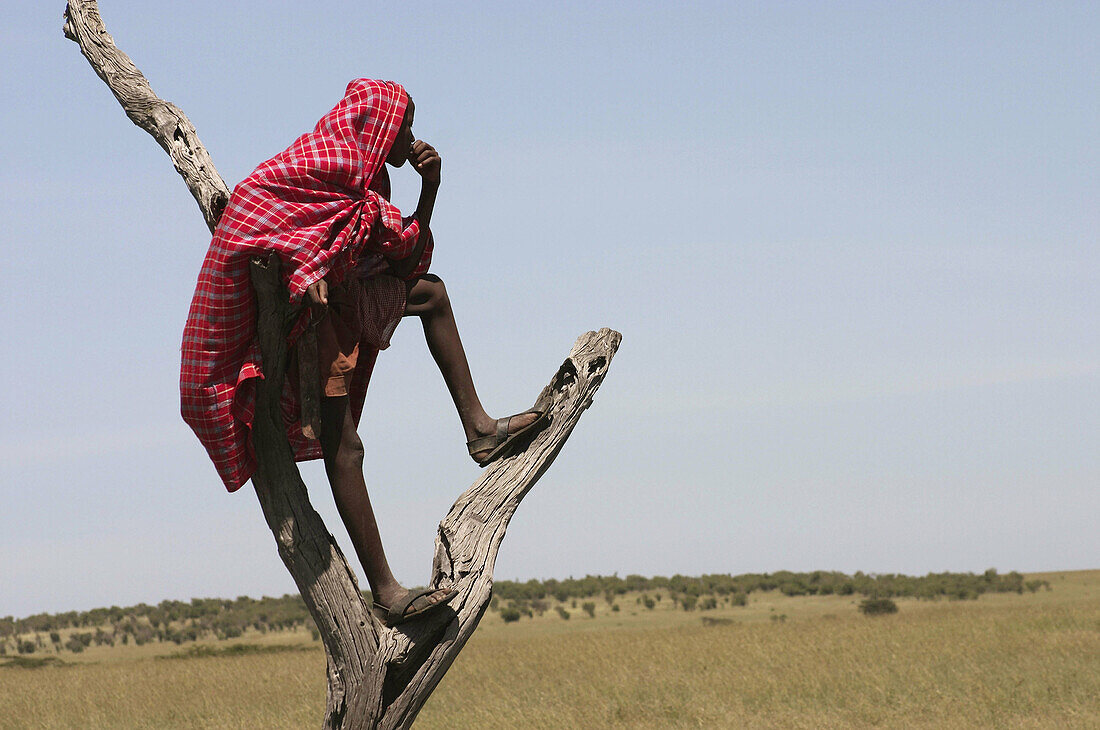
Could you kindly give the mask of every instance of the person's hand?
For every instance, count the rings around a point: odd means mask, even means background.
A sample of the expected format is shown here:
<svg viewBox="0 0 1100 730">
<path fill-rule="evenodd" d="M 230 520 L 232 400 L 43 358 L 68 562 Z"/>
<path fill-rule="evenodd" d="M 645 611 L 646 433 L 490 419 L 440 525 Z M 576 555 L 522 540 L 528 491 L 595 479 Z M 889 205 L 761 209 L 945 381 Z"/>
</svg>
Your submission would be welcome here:
<svg viewBox="0 0 1100 730">
<path fill-rule="evenodd" d="M 418 174 L 422 176 L 423 182 L 438 186 L 440 182 L 441 158 L 437 151 L 430 145 L 422 140 L 415 140 L 411 146 L 408 159 Z"/>
<path fill-rule="evenodd" d="M 308 287 L 306 291 L 306 297 L 314 320 L 318 320 L 326 312 L 328 301 L 328 284 L 323 278 Z"/>
</svg>

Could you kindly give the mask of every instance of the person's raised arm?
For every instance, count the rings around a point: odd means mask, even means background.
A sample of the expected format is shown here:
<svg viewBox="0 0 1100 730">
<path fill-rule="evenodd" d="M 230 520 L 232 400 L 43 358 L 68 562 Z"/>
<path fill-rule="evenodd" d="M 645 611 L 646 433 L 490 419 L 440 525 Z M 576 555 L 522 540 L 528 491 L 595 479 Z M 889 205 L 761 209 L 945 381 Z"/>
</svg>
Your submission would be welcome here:
<svg viewBox="0 0 1100 730">
<path fill-rule="evenodd" d="M 389 263 L 391 273 L 400 278 L 405 278 L 411 274 L 419 263 L 428 239 L 428 230 L 440 182 L 441 159 L 437 151 L 430 145 L 422 140 L 416 140 L 412 144 L 408 158 L 414 169 L 422 178 L 422 187 L 417 207 L 414 214 L 419 224 L 420 232 L 415 248 L 407 258 Z"/>
</svg>

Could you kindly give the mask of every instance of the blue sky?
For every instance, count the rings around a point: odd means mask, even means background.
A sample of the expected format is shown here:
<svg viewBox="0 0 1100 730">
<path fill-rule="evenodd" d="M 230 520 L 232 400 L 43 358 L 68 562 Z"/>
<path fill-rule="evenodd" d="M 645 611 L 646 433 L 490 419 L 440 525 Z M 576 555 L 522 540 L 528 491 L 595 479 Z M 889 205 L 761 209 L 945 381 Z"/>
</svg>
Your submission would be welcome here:
<svg viewBox="0 0 1100 730">
<path fill-rule="evenodd" d="M 433 224 L 438 243 L 433 269 L 447 281 L 483 401 L 498 416 L 528 406 L 581 331 L 609 325 L 625 336 L 605 384 L 560 457 L 518 511 L 499 555 L 498 578 L 832 569 L 895 572 L 1100 568 L 1100 293 L 1100 10 L 1094 3 L 479 3 L 187 3 L 102 1 L 107 28 L 161 95 L 184 108 L 230 186 L 314 124 L 356 76 L 402 81 L 417 101 L 416 131 L 443 154 L 443 185 Z M 0 206 L 8 285 L 3 291 L 0 395 L 8 407 L 0 431 L 0 615 L 201 597 L 294 592 L 250 489 L 227 496 L 199 444 L 178 416 L 178 342 L 208 235 L 193 201 L 162 151 L 129 121 L 60 27 L 63 3 L 11 4 L 1 12 Z M 406 321 L 378 363 L 361 430 L 367 449 L 367 478 L 393 569 L 408 584 L 427 579 L 435 524 L 479 472 L 466 455 L 458 421 L 415 321 Z M 303 469 L 315 504 L 347 549 L 321 468 Z M 415 178 L 405 169 L 394 176 L 397 204 L 415 203 Z"/>
</svg>

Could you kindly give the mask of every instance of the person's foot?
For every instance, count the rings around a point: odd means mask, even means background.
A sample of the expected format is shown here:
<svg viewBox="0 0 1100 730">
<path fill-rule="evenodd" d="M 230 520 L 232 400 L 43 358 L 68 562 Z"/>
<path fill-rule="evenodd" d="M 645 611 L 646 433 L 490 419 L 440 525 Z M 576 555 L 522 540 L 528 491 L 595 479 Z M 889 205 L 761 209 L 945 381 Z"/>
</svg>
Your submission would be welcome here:
<svg viewBox="0 0 1100 730">
<path fill-rule="evenodd" d="M 456 590 L 442 588 L 417 591 L 410 591 L 399 586 L 374 596 L 374 610 L 379 619 L 391 627 L 426 613 L 443 605 L 456 595 Z"/>
<path fill-rule="evenodd" d="M 507 438 L 523 431 L 543 417 L 543 413 L 536 411 L 527 411 L 502 420 L 506 420 L 506 435 L 500 435 L 499 430 L 499 420 L 489 419 L 477 425 L 474 436 L 468 441 L 468 447 L 475 448 L 480 444 L 486 447 L 470 452 L 471 456 L 479 465 L 483 466 L 490 461 L 490 457 L 499 446 L 505 442 Z"/>
</svg>

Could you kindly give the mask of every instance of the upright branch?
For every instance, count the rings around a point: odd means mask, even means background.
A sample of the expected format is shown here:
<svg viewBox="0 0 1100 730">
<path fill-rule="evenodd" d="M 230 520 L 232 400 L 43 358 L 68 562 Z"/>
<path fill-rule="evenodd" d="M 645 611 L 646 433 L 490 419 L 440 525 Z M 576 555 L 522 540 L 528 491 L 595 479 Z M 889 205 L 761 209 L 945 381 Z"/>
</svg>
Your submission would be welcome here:
<svg viewBox="0 0 1100 730">
<path fill-rule="evenodd" d="M 496 556 L 510 520 L 520 502 L 555 459 L 602 382 L 622 337 L 615 331 L 603 329 L 581 335 L 538 399 L 539 407 L 548 409 L 552 422 L 521 452 L 490 465 L 475 483 L 460 496 L 438 528 L 430 586 L 457 588 L 458 594 L 447 607 L 391 630 L 375 619 L 341 550 L 312 506 L 289 445 L 278 404 L 286 368 L 288 331 L 298 312 L 290 305 L 279 272 L 279 261 L 274 255 L 252 263 L 252 279 L 257 298 L 257 327 L 265 376 L 257 384 L 257 403 L 252 439 L 259 465 L 252 481 L 280 554 L 319 630 L 327 656 L 328 698 L 324 728 L 407 728 L 476 628 L 490 601 Z M 69 0 L 64 34 L 79 45 L 85 57 L 114 94 L 131 120 L 150 134 L 171 157 L 213 231 L 230 195 L 189 120 L 177 107 L 156 97 L 144 76 L 106 33 L 94 0 Z"/>
</svg>

